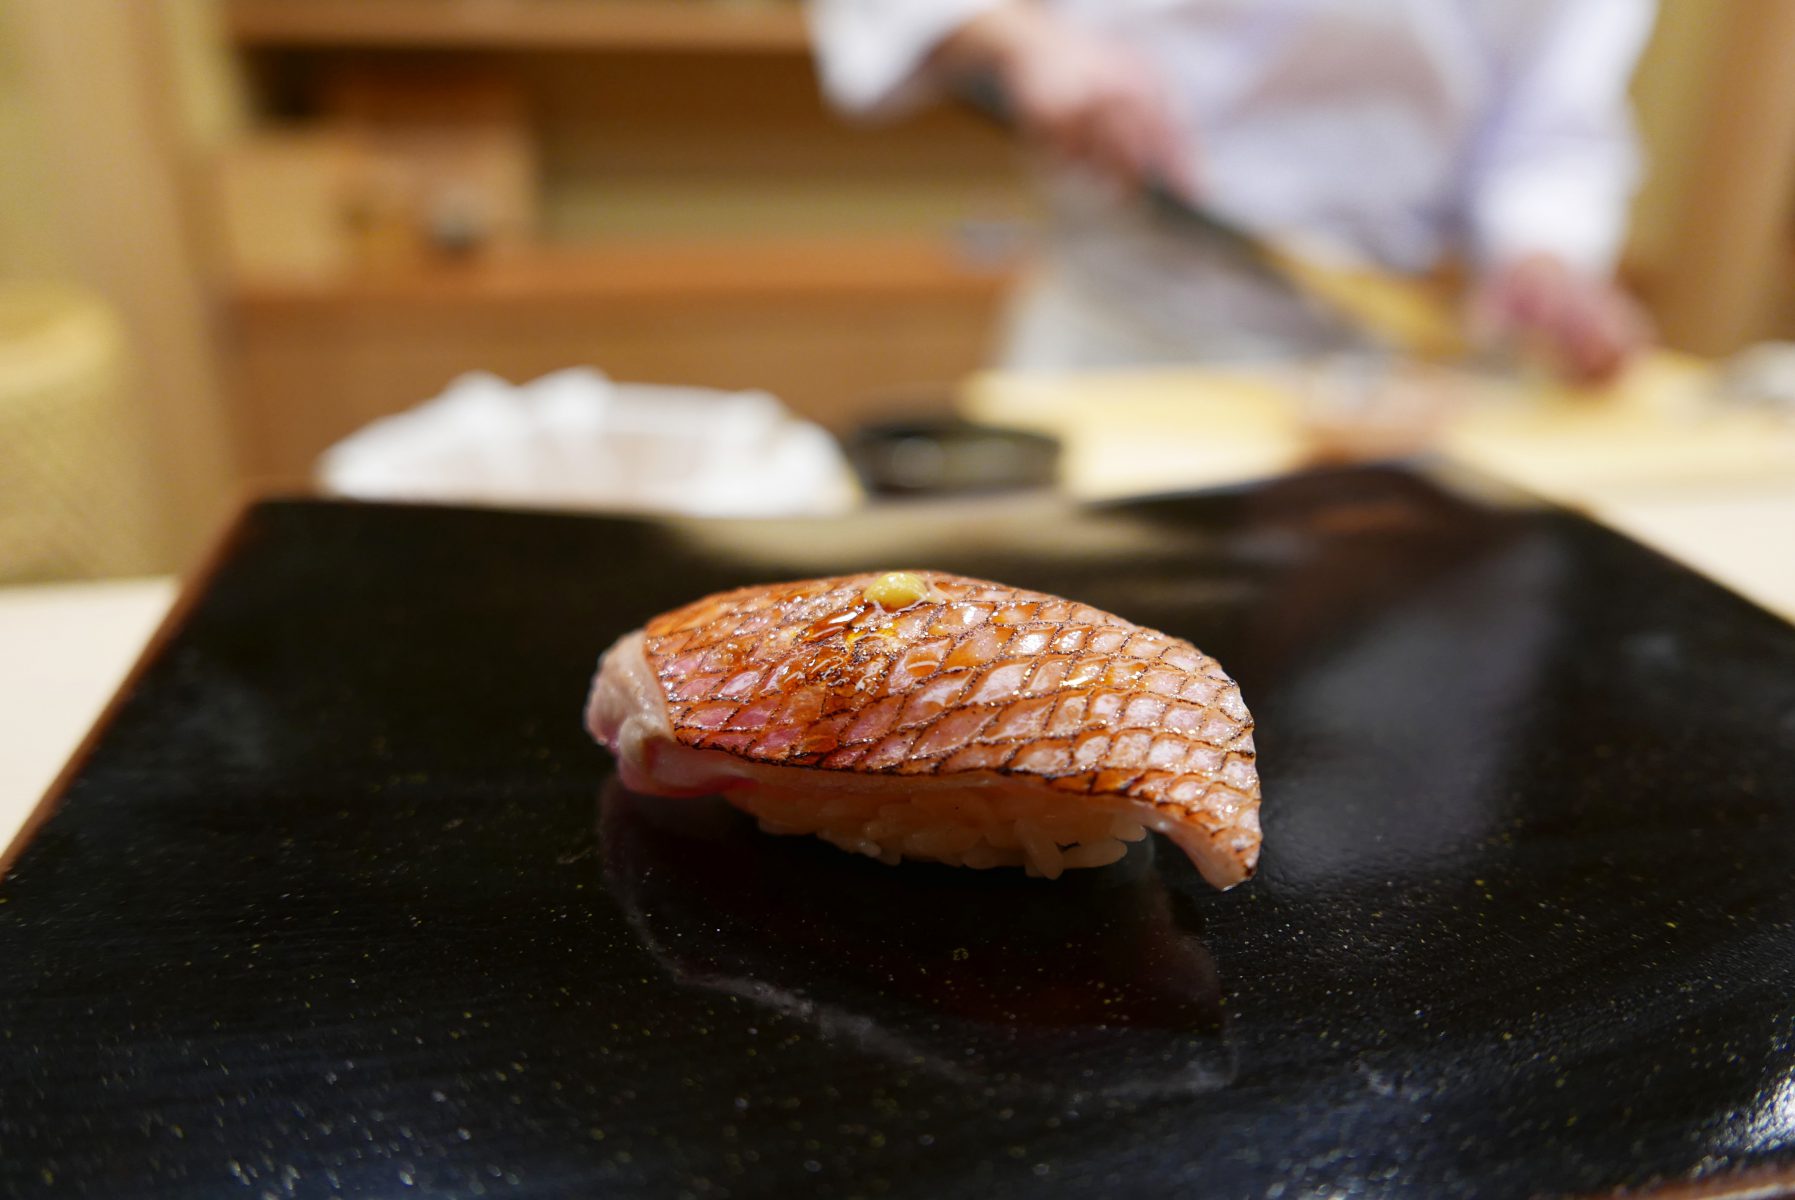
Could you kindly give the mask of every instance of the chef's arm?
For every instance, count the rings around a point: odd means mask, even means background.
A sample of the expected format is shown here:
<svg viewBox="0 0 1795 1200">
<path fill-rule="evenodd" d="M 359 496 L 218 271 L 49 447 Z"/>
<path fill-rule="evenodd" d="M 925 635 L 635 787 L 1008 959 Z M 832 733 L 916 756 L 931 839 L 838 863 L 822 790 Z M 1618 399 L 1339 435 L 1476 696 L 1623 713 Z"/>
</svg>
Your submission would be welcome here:
<svg viewBox="0 0 1795 1200">
<path fill-rule="evenodd" d="M 1509 77 L 1473 151 L 1466 207 L 1472 255 L 1483 280 L 1476 308 L 1486 328 L 1545 345 L 1568 377 L 1598 382 L 1617 373 L 1648 340 L 1648 327 L 1638 307 L 1612 279 L 1640 166 L 1627 95 L 1628 82 L 1653 20 L 1651 0 L 1560 0 L 1537 42 L 1512 62 L 1495 65 Z"/>
<path fill-rule="evenodd" d="M 875 115 L 901 109 L 959 81 L 972 79 L 997 86 L 1011 117 L 1023 132 L 1061 157 L 1095 167 L 1132 185 L 1152 181 L 1194 192 L 1190 142 L 1178 125 L 1161 70 L 1133 49 L 1093 31 L 1080 29 L 1035 0 L 813 0 L 809 10 L 825 91 L 834 103 L 852 113 Z"/>
</svg>

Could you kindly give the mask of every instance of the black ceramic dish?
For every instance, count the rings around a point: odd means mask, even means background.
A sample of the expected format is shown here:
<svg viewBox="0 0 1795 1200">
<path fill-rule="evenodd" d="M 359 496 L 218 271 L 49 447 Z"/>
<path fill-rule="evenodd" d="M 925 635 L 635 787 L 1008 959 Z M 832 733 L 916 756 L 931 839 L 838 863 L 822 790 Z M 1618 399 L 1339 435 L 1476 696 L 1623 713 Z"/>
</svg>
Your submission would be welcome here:
<svg viewBox="0 0 1795 1200">
<path fill-rule="evenodd" d="M 258 505 L 125 692 L 0 886 L 0 1194 L 106 1196 L 1010 1196 L 1577 1195 L 1695 1180 L 1681 1195 L 1783 1195 L 1795 1163 L 1795 629 L 1630 543 L 1567 513 L 1490 507 L 1396 472 L 1360 471 L 1059 515 L 872 516 L 835 526 L 736 527 L 318 503 Z M 810 842 L 767 838 L 722 814 L 636 800 L 617 792 L 577 719 L 595 654 L 642 618 L 706 591 L 751 580 L 921 562 L 1068 594 L 1197 641 L 1236 674 L 1259 720 L 1266 846 L 1259 879 L 1217 894 L 1166 848 L 1057 884 L 932 867 L 885 868 Z"/>
<path fill-rule="evenodd" d="M 869 424 L 858 429 L 846 440 L 846 451 L 864 487 L 871 493 L 899 496 L 1024 490 L 1051 487 L 1056 480 L 1060 453 L 1059 440 L 1039 432 L 978 424 L 954 417 Z"/>
</svg>

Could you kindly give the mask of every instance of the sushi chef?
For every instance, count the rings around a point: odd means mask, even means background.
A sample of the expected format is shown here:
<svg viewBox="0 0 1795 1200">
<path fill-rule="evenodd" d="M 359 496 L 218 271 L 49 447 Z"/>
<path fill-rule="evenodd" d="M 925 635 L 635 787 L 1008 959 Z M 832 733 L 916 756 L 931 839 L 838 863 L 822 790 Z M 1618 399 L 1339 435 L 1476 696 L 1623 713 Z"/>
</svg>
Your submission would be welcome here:
<svg viewBox="0 0 1795 1200">
<path fill-rule="evenodd" d="M 1471 277 L 1471 320 L 1488 334 L 1527 340 L 1575 381 L 1609 379 L 1645 344 L 1649 327 L 1613 274 L 1639 164 L 1626 87 L 1654 18 L 1651 0 L 812 0 L 810 16 L 825 92 L 842 111 L 866 117 L 893 115 L 941 96 L 954 82 L 977 77 L 998 82 L 1017 123 L 1043 149 L 1050 232 L 1043 265 L 1013 301 L 1002 358 L 1013 367 L 1074 368 L 1306 355 L 1343 347 L 1350 333 L 1327 315 L 1231 261 L 1218 247 L 1152 220 L 1133 191 L 1148 179 L 1172 188 L 1231 222 L 1336 264 L 1419 276 L 1454 261 Z"/>
</svg>

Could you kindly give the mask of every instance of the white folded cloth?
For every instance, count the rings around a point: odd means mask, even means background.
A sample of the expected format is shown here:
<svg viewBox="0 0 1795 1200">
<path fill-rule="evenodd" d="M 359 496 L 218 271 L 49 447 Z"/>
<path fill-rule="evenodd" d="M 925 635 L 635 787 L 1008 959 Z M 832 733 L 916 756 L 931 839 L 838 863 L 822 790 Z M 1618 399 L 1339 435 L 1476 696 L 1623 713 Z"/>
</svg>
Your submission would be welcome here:
<svg viewBox="0 0 1795 1200">
<path fill-rule="evenodd" d="M 441 395 L 411 410 L 374 422 L 328 450 L 318 462 L 319 481 L 327 491 L 355 498 L 662 512 L 712 516 L 769 516 L 837 513 L 856 505 L 860 493 L 839 447 L 825 429 L 798 418 L 765 392 L 615 383 L 595 369 L 574 367 L 517 386 L 486 372 L 456 378 Z"/>
</svg>

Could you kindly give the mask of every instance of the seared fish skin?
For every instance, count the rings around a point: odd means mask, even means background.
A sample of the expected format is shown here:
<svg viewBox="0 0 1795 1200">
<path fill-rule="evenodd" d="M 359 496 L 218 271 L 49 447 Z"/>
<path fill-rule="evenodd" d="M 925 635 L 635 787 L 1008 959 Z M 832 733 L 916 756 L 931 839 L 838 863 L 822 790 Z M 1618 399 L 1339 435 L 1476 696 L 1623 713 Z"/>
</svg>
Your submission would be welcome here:
<svg viewBox="0 0 1795 1200">
<path fill-rule="evenodd" d="M 708 761 L 727 757 L 739 766 L 727 774 L 788 796 L 800 791 L 904 794 L 944 784 L 1021 786 L 1058 809 L 1092 804 L 1173 836 L 1217 887 L 1250 877 L 1260 845 L 1253 725 L 1238 688 L 1217 662 L 1186 642 L 1074 601 L 982 580 L 922 569 L 896 576 L 867 573 L 744 588 L 701 599 L 648 621 L 638 651 L 659 686 L 664 736 Z M 616 694 L 627 638 L 608 657 L 588 715 L 594 734 L 633 761 L 624 781 L 639 790 L 686 794 L 714 780 L 694 779 L 690 762 L 658 779 L 653 763 L 624 738 L 615 694 L 603 714 L 599 698 L 608 671 Z M 1047 875 L 1059 873 L 1031 853 L 1026 862 Z M 908 581 L 893 594 L 887 583 L 892 578 Z M 956 858 L 924 851 L 907 856 Z"/>
</svg>

